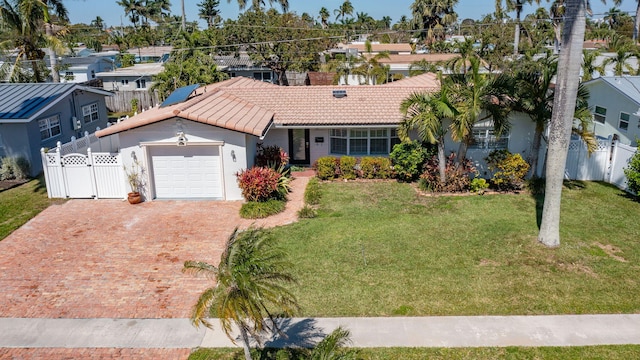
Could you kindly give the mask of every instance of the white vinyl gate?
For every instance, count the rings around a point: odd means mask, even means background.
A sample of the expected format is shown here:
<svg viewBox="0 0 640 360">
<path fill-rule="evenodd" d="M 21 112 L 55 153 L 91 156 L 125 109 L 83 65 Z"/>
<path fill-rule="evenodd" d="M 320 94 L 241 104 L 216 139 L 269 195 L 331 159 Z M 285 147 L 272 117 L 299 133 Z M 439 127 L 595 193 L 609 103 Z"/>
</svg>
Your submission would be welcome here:
<svg viewBox="0 0 640 360">
<path fill-rule="evenodd" d="M 91 149 L 87 149 L 87 154 L 74 153 L 65 155 L 61 155 L 59 151 L 53 151 L 46 153 L 42 149 L 41 153 L 48 196 L 52 198 L 126 198 L 125 180 L 120 153 L 92 153 Z"/>
</svg>

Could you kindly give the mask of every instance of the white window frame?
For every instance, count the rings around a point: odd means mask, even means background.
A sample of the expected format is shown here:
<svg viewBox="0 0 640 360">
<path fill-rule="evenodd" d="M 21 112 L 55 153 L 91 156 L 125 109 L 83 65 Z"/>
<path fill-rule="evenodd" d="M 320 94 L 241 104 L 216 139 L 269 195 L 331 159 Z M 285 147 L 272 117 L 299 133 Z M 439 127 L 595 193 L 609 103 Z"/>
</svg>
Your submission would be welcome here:
<svg viewBox="0 0 640 360">
<path fill-rule="evenodd" d="M 607 108 L 600 106 L 596 105 L 594 108 L 593 115 L 594 122 L 600 123 L 601 124 L 605 124 L 606 120 L 606 116 Z M 604 113 L 600 113 L 599 114 L 598 109 L 600 109 L 604 110 Z"/>
<path fill-rule="evenodd" d="M 472 130 L 473 142 L 469 145 L 469 149 L 482 149 L 497 150 L 508 149 L 509 139 L 509 135 L 502 134 L 501 136 L 496 136 L 495 131 L 493 127 L 474 127 Z"/>
<path fill-rule="evenodd" d="M 361 128 L 338 128 L 330 129 L 329 136 L 329 153 L 333 155 L 364 156 L 388 156 L 392 150 L 394 145 L 401 142 L 398 137 L 396 128 L 383 127 L 377 128 Z M 373 140 L 378 140 L 381 139 L 386 139 L 386 152 L 372 152 L 371 145 Z M 366 152 L 354 151 L 352 140 L 362 140 L 366 138 Z M 337 150 L 335 141 L 346 141 L 346 147 L 345 151 Z M 375 132 L 379 132 L 381 130 L 385 131 L 385 136 L 376 136 Z"/>
<path fill-rule="evenodd" d="M 630 114 L 625 112 L 620 112 L 619 118 L 618 127 L 621 131 L 628 131 L 630 119 Z M 626 120 L 622 118 L 624 114 L 626 116 Z M 623 126 L 623 124 L 627 124 Z"/>
<path fill-rule="evenodd" d="M 82 105 L 83 122 L 86 124 L 99 120 L 99 116 L 98 103 L 96 102 L 91 104 L 90 104 L 83 106 Z"/>
<path fill-rule="evenodd" d="M 61 135 L 62 131 L 61 130 L 60 118 L 59 115 L 55 115 L 39 120 L 38 121 L 41 139 L 41 141 L 49 140 L 50 139 Z"/>
</svg>

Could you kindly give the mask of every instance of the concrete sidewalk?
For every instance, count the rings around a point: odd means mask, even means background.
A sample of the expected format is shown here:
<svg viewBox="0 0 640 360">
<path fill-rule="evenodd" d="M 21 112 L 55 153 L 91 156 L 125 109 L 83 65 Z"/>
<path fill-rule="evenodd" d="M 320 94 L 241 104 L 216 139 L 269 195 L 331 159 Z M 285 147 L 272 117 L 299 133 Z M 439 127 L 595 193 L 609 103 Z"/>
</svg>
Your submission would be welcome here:
<svg viewBox="0 0 640 360">
<path fill-rule="evenodd" d="M 627 344 L 640 344 L 640 314 L 616 315 L 503 316 L 398 317 L 382 318 L 304 318 L 282 319 L 281 328 L 284 336 L 275 336 L 263 339 L 264 346 L 275 347 L 296 346 L 311 347 L 338 326 L 342 326 L 351 331 L 352 347 L 474 347 L 497 346 L 573 346 Z M 234 347 L 233 343 L 221 332 L 217 318 L 212 320 L 214 330 L 192 327 L 188 319 L 51 319 L 25 318 L 0 318 L 0 347 L 9 348 L 143 348 L 170 349 L 204 347 Z"/>
</svg>

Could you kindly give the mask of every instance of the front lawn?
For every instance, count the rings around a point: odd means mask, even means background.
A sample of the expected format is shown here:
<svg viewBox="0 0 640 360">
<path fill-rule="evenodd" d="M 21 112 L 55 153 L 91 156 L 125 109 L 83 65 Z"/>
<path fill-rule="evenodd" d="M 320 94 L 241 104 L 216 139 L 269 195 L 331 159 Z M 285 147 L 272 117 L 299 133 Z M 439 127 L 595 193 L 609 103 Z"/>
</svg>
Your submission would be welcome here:
<svg viewBox="0 0 640 360">
<path fill-rule="evenodd" d="M 388 360 L 403 359 L 407 360 L 436 359 L 448 360 L 461 359 L 491 360 L 496 359 L 563 359 L 567 360 L 608 359 L 632 359 L 640 357 L 640 346 L 634 345 L 626 345 L 624 346 L 558 347 L 536 347 L 476 348 L 378 348 L 358 349 L 358 359 L 377 360 Z M 243 351 L 239 349 L 227 349 L 198 349 L 190 355 L 189 360 L 237 360 L 244 359 Z M 253 350 L 254 358 L 267 360 L 274 359 L 284 360 L 289 359 L 299 359 L 295 355 L 295 350 L 280 350 L 268 349 L 263 351 Z"/>
<path fill-rule="evenodd" d="M 2 240 L 15 230 L 53 203 L 58 203 L 63 200 L 48 199 L 43 177 L 38 179 L 34 179 L 22 185 L 5 190 L 0 191 L 0 240 Z"/>
<path fill-rule="evenodd" d="M 419 197 L 411 185 L 392 182 L 334 182 L 321 184 L 322 199 L 317 217 L 271 230 L 280 239 L 293 264 L 292 271 L 300 283 L 294 289 L 303 310 L 303 316 L 327 317 L 344 316 L 509 315 L 556 314 L 640 313 L 640 231 L 640 203 L 626 197 L 623 192 L 607 184 L 573 182 L 563 195 L 561 247 L 549 250 L 536 241 L 540 202 L 529 195 L 496 195 L 453 197 Z"/>
</svg>

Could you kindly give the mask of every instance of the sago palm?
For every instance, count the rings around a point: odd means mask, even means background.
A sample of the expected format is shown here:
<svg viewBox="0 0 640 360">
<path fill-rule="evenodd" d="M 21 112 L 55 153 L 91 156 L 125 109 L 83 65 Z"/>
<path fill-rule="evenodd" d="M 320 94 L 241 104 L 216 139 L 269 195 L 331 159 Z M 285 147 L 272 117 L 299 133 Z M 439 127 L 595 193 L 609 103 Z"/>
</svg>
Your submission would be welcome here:
<svg viewBox="0 0 640 360">
<path fill-rule="evenodd" d="M 249 336 L 257 340 L 257 335 L 264 330 L 277 330 L 276 315 L 293 316 L 299 309 L 297 300 L 286 287 L 296 281 L 287 270 L 291 265 L 286 261 L 285 254 L 275 245 L 275 239 L 260 229 L 252 228 L 239 233 L 237 227 L 229 237 L 217 267 L 206 262 L 186 261 L 182 271 L 198 274 L 202 273 L 215 282 L 213 286 L 205 290 L 200 296 L 192 311 L 191 320 L 195 326 L 204 325 L 211 328 L 208 317 L 219 317 L 223 332 L 233 341 L 232 332 L 232 323 L 239 329 L 246 359 L 251 359 L 249 344 Z M 270 318 L 270 323 L 265 322 L 264 318 Z"/>
</svg>

